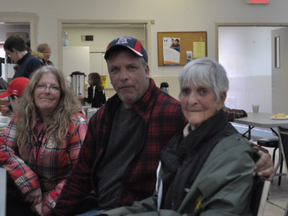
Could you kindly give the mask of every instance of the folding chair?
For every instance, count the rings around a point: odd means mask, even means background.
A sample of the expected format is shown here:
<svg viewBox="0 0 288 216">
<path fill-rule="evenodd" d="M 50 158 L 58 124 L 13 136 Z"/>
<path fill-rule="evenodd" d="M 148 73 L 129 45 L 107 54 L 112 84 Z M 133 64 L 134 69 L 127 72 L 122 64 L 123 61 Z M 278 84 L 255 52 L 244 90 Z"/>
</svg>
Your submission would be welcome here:
<svg viewBox="0 0 288 216">
<path fill-rule="evenodd" d="M 287 160 L 288 158 L 288 128 L 286 128 L 279 126 L 278 129 L 280 135 L 279 138 L 280 149 L 281 149 L 286 166 L 286 170 L 288 166 Z M 286 209 L 284 215 L 284 216 L 288 216 L 288 205 L 287 203 Z M 287 174 L 287 169 L 286 172 Z"/>
<path fill-rule="evenodd" d="M 5 169 L 0 167 L 0 216 L 5 216 L 6 214 L 6 186 L 7 188 L 6 181 L 7 177 L 6 176 L 6 171 Z"/>
<path fill-rule="evenodd" d="M 271 182 L 262 177 L 256 176 L 255 175 L 253 185 L 251 201 L 250 206 L 251 211 L 253 216 L 263 216 L 267 199 L 268 194 Z"/>
</svg>

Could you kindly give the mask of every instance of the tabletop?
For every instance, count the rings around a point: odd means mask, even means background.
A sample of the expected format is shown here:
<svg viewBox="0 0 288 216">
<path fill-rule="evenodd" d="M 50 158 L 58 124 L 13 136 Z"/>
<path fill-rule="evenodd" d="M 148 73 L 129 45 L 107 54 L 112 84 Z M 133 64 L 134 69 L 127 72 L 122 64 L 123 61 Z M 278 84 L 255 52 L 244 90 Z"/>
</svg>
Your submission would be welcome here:
<svg viewBox="0 0 288 216">
<path fill-rule="evenodd" d="M 236 123 L 242 124 L 259 127 L 266 128 L 275 128 L 279 126 L 286 127 L 288 127 L 288 118 L 286 119 L 271 119 L 271 115 L 272 116 L 274 115 L 270 113 L 247 113 L 248 116 L 247 117 L 239 118 L 235 118 L 234 121 Z"/>
</svg>

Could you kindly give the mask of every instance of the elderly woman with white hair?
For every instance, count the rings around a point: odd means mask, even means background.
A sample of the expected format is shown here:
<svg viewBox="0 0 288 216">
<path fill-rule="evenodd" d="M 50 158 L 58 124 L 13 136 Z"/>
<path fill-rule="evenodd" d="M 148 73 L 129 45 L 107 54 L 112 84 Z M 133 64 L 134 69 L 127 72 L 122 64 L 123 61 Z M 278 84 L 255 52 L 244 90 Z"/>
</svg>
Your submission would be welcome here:
<svg viewBox="0 0 288 216">
<path fill-rule="evenodd" d="M 206 58 L 200 58 L 189 63 L 184 67 L 179 76 L 180 88 L 180 101 L 184 115 L 189 122 L 182 132 L 174 136 L 160 154 L 160 163 L 157 172 L 157 182 L 155 194 L 151 197 L 140 202 L 136 202 L 130 207 L 124 207 L 106 212 L 106 215 L 129 215 L 137 214 L 142 215 L 145 211 L 145 216 L 150 215 L 202 215 L 252 215 L 250 209 L 250 204 L 253 181 L 253 173 L 255 164 L 254 159 L 260 158 L 256 152 L 248 141 L 229 123 L 223 110 L 222 109 L 229 86 L 228 78 L 224 69 L 220 64 L 213 60 Z"/>
</svg>

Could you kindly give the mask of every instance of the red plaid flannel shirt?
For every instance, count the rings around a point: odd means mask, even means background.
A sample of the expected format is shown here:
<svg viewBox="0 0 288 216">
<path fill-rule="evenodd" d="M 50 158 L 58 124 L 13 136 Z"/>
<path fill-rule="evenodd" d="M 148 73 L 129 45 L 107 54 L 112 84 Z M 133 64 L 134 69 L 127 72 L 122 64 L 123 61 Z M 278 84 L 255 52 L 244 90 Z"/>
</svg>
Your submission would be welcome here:
<svg viewBox="0 0 288 216">
<path fill-rule="evenodd" d="M 78 116 L 73 116 L 73 122 L 63 142 L 59 144 L 55 142 L 55 137 L 52 133 L 49 137 L 45 134 L 40 147 L 37 152 L 37 137 L 44 123 L 39 118 L 37 121 L 37 126 L 39 130 L 33 130 L 31 137 L 31 142 L 26 144 L 25 148 L 19 150 L 15 136 L 18 123 L 17 112 L 12 119 L 0 140 L 0 163 L 2 164 L 23 194 L 23 195 L 32 190 L 41 187 L 42 195 L 42 202 L 43 214 L 47 215 L 56 204 L 56 201 L 66 181 L 66 178 L 72 169 L 72 167 L 77 161 L 79 152 L 87 131 L 87 120 L 83 114 L 79 113 Z M 74 131 L 75 125 L 77 125 L 76 129 Z"/>
<path fill-rule="evenodd" d="M 117 201 L 117 207 L 125 205 L 130 205 L 136 200 L 141 200 L 152 195 L 155 189 L 156 177 L 156 171 L 159 161 L 159 153 L 168 142 L 177 132 L 182 131 L 187 123 L 183 115 L 179 102 L 155 86 L 154 80 L 150 79 L 151 83 L 149 88 L 145 95 L 137 102 L 132 106 L 136 110 L 146 123 L 145 140 L 141 141 L 146 143 L 138 156 L 134 158 L 127 168 L 126 172 L 122 180 L 122 188 Z M 67 180 L 52 215 L 72 215 L 76 213 L 77 209 L 85 197 L 89 195 L 91 189 L 93 188 L 95 192 L 97 201 L 98 195 L 97 184 L 95 174 L 106 149 L 115 113 L 122 102 L 117 95 L 114 95 L 90 120 L 86 137 L 80 152 L 78 162 Z"/>
</svg>

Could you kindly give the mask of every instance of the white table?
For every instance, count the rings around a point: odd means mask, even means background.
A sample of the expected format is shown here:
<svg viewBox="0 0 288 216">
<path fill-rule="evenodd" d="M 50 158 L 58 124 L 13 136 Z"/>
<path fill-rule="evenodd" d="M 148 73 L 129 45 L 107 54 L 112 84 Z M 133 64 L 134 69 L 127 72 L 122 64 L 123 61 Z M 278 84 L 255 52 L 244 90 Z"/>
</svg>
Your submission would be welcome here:
<svg viewBox="0 0 288 216">
<path fill-rule="evenodd" d="M 278 119 L 277 120 L 271 119 L 271 115 L 272 116 L 274 115 L 270 113 L 247 113 L 248 116 L 247 117 L 239 118 L 235 118 L 234 121 L 236 123 L 248 125 L 248 130 L 242 135 L 246 135 L 248 132 L 248 139 L 252 138 L 251 137 L 251 130 L 255 127 L 269 128 L 278 136 L 277 132 L 272 128 L 277 128 L 278 126 L 287 127 L 288 127 L 288 120 Z"/>
<path fill-rule="evenodd" d="M 279 126 L 284 127 L 288 127 L 288 119 L 271 119 L 271 116 L 273 116 L 273 114 L 267 113 L 247 113 L 248 117 L 239 118 L 235 118 L 234 121 L 236 123 L 248 125 L 248 129 L 243 135 L 247 134 L 248 132 L 248 138 L 250 141 L 251 135 L 251 130 L 255 127 L 270 128 L 278 137 L 278 133 L 272 128 L 277 128 L 277 130 Z M 282 160 L 282 150 L 279 146 L 279 159 L 274 171 L 274 176 L 283 175 L 287 175 L 283 173 L 284 174 L 277 173 L 277 171 L 280 165 L 280 161 Z"/>
</svg>

